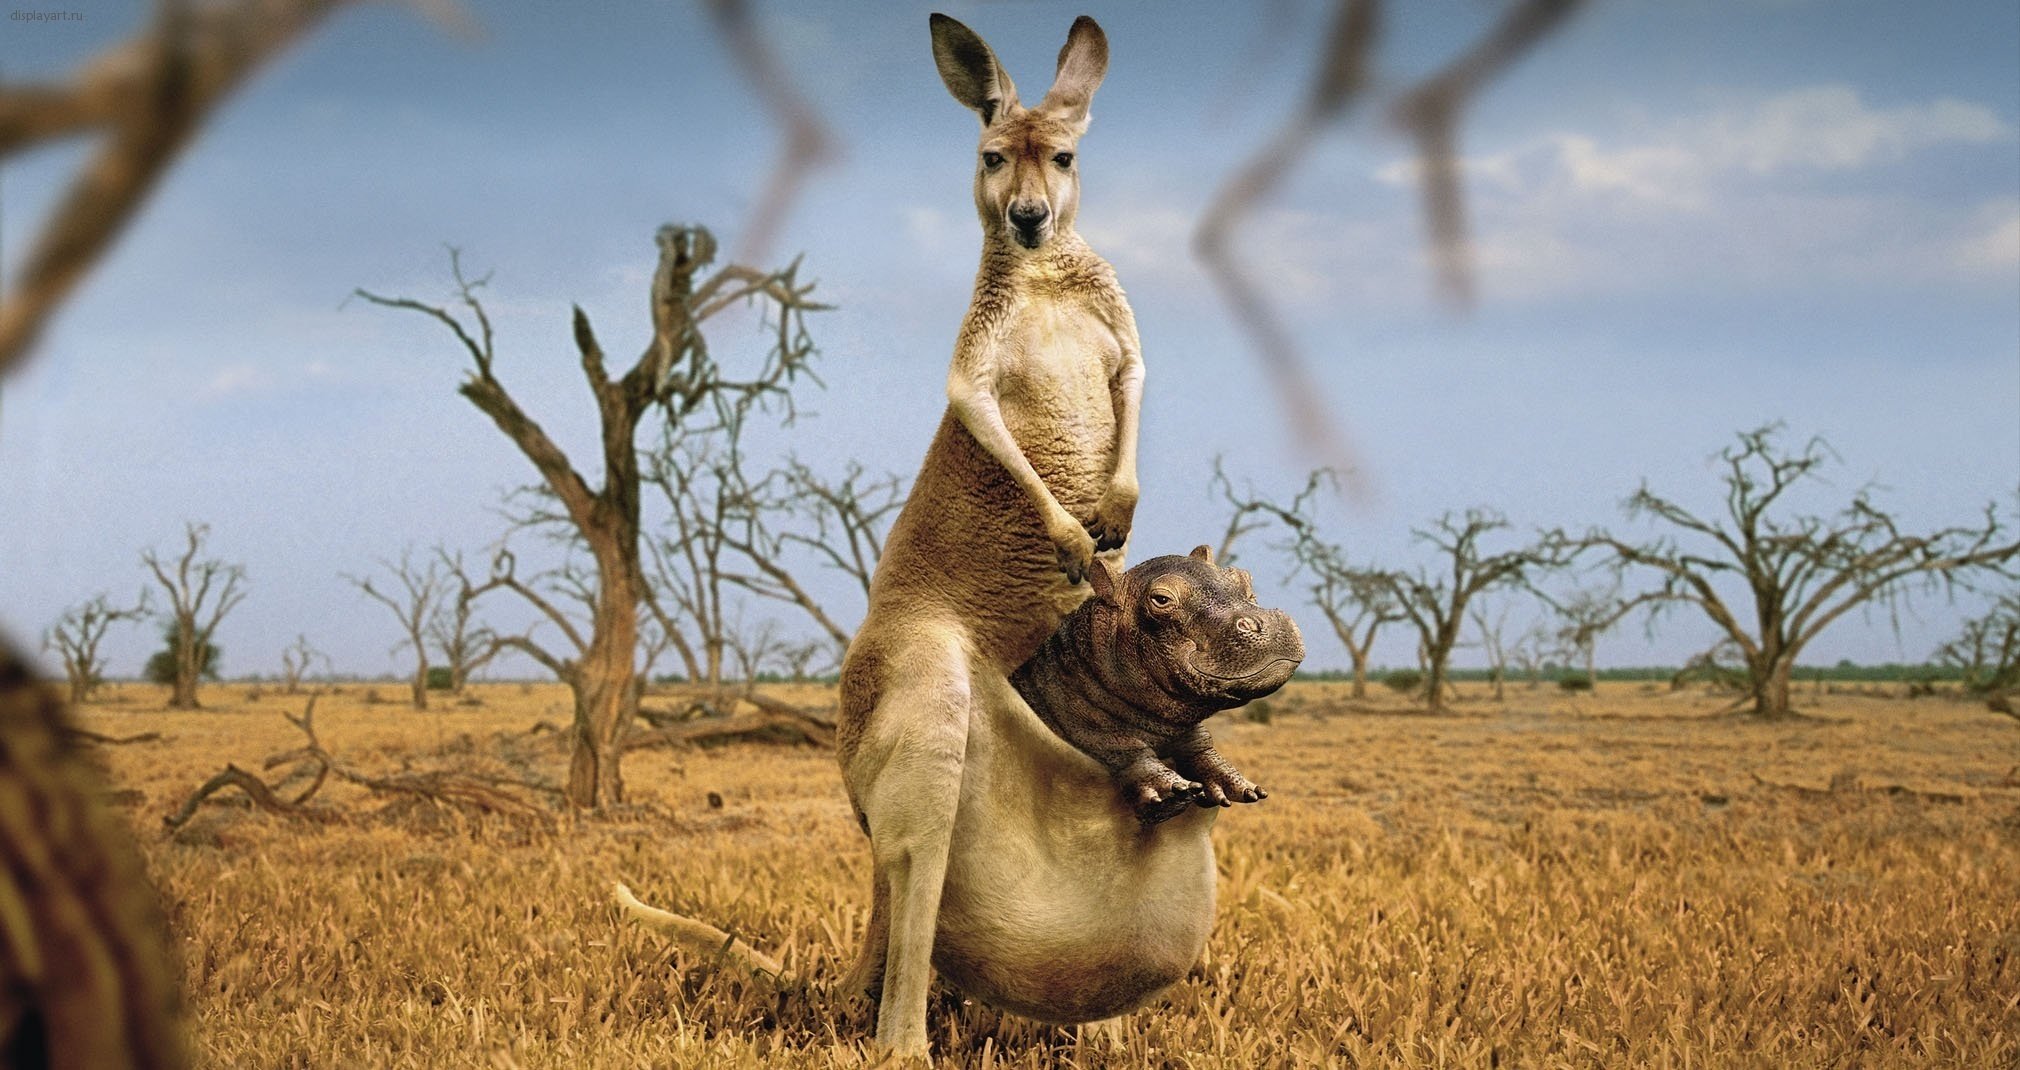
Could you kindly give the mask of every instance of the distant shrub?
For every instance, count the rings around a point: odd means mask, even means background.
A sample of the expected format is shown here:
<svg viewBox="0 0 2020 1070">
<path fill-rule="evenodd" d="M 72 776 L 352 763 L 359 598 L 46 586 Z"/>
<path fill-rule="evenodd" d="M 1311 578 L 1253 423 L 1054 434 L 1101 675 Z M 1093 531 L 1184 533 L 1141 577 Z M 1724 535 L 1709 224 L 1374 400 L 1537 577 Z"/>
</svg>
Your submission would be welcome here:
<svg viewBox="0 0 2020 1070">
<path fill-rule="evenodd" d="M 446 666 L 432 666 L 427 670 L 426 681 L 426 689 L 445 691 L 453 689 L 453 674 L 450 668 Z"/>
<path fill-rule="evenodd" d="M 163 648 L 154 653 L 144 665 L 143 675 L 149 682 L 166 686 L 174 684 L 176 673 L 176 649 L 180 639 L 180 625 L 172 621 L 164 629 Z M 200 679 L 218 680 L 221 650 L 215 643 L 205 643 L 200 659 Z"/>
<path fill-rule="evenodd" d="M 1248 704 L 1244 709 L 1244 718 L 1251 723 L 1271 724 L 1273 713 L 1271 705 L 1268 701 L 1258 700 Z"/>
<path fill-rule="evenodd" d="M 1399 693 L 1407 694 L 1417 691 L 1422 687 L 1424 678 L 1420 671 L 1408 669 L 1390 671 L 1383 678 L 1384 685 Z"/>
<path fill-rule="evenodd" d="M 1571 674 L 1559 678 L 1558 685 L 1564 692 L 1590 692 L 1593 688 L 1593 681 L 1589 676 L 1582 674 Z"/>
</svg>

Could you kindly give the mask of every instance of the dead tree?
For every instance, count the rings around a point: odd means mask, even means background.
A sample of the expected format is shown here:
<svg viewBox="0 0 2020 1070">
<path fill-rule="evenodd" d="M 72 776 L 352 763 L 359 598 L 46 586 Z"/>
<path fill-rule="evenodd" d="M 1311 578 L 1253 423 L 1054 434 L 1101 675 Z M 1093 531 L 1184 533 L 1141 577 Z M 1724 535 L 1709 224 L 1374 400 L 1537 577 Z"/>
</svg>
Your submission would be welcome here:
<svg viewBox="0 0 2020 1070">
<path fill-rule="evenodd" d="M 1481 638 L 1480 646 L 1486 658 L 1493 699 L 1498 702 L 1505 700 L 1505 680 L 1509 653 L 1503 639 L 1509 610 L 1504 606 L 1498 614 L 1491 614 L 1483 607 L 1476 604 L 1468 611 Z"/>
<path fill-rule="evenodd" d="M 779 635 L 775 621 L 766 620 L 755 626 L 746 626 L 739 620 L 729 633 L 728 648 L 736 663 L 742 697 L 747 699 L 754 694 L 766 667 L 779 655 L 785 644 Z"/>
<path fill-rule="evenodd" d="M 84 703 L 102 680 L 103 663 L 100 653 L 102 640 L 113 624 L 145 618 L 149 613 L 147 593 L 144 589 L 131 607 L 115 607 L 102 592 L 87 601 L 66 609 L 56 623 L 45 633 L 44 648 L 56 651 L 63 661 L 68 684 L 69 701 L 74 705 Z"/>
<path fill-rule="evenodd" d="M 1541 686 L 1543 674 L 1560 648 L 1556 632 L 1543 623 L 1538 621 L 1525 631 L 1506 651 L 1508 659 L 1522 671 L 1528 689 L 1534 690 Z"/>
<path fill-rule="evenodd" d="M 1306 540 L 1314 528 L 1313 507 L 1321 489 L 1338 486 L 1331 469 L 1315 469 L 1308 474 L 1305 485 L 1286 503 L 1260 496 L 1251 485 L 1238 492 L 1224 469 L 1222 458 L 1216 456 L 1209 482 L 1209 493 L 1220 496 L 1230 514 L 1214 559 L 1223 566 L 1232 566 L 1238 558 L 1238 546 L 1245 537 L 1275 522 L 1283 525 L 1293 540 Z"/>
<path fill-rule="evenodd" d="M 461 697 L 472 673 L 493 659 L 502 648 L 493 629 L 475 620 L 475 606 L 479 585 L 472 582 L 464 563 L 462 552 L 449 553 L 445 548 L 437 547 L 436 556 L 443 570 L 445 586 L 440 605 L 428 624 L 428 634 L 449 673 L 451 694 Z"/>
<path fill-rule="evenodd" d="M 1932 656 L 1933 660 L 1958 672 L 1967 691 L 1980 694 L 1997 694 L 2020 686 L 2020 594 L 2009 593 L 1999 598 L 1986 613 L 1965 621 L 1956 637 L 1939 646 Z"/>
<path fill-rule="evenodd" d="M 1353 568 L 1342 564 L 1334 553 L 1314 557 L 1307 570 L 1316 578 L 1309 588 L 1312 603 L 1319 609 L 1350 656 L 1352 667 L 1352 698 L 1366 697 L 1370 656 L 1378 633 L 1384 625 L 1407 619 L 1395 594 L 1394 586 L 1387 574 L 1371 568 Z"/>
<path fill-rule="evenodd" d="M 1586 679 L 1596 685 L 1596 641 L 1635 609 L 1655 599 L 1647 592 L 1623 598 L 1617 586 L 1605 591 L 1580 589 L 1563 598 L 1546 599 L 1560 621 L 1556 636 L 1560 647 L 1570 655 L 1580 657 Z"/>
<path fill-rule="evenodd" d="M 1320 538 L 1313 510 L 1320 491 L 1334 484 L 1330 470 L 1320 469 L 1310 472 L 1303 487 L 1286 505 L 1258 495 L 1252 488 L 1238 494 L 1217 457 L 1209 487 L 1218 492 L 1229 509 L 1229 520 L 1221 541 L 1220 562 L 1230 564 L 1240 539 L 1274 522 L 1283 526 L 1291 537 L 1284 546 L 1296 561 L 1290 577 L 1302 575 L 1309 580 L 1308 594 L 1349 654 L 1352 665 L 1352 698 L 1366 698 L 1369 661 L 1374 642 L 1382 626 L 1406 619 L 1389 576 L 1377 568 L 1352 566 L 1343 548 Z"/>
<path fill-rule="evenodd" d="M 704 227 L 665 226 L 658 232 L 659 262 L 649 291 L 653 336 L 631 368 L 613 377 L 584 310 L 573 309 L 573 330 L 581 368 L 597 404 L 601 433 L 601 486 L 593 485 L 497 378 L 491 323 L 478 296 L 486 280 L 465 277 L 458 254 L 450 256 L 460 312 L 412 300 L 356 291 L 365 301 L 424 314 L 448 329 L 471 361 L 470 375 L 458 389 L 525 455 L 595 562 L 595 605 L 589 633 L 562 675 L 575 697 L 574 742 L 567 792 L 575 806 L 599 807 L 622 800 L 621 735 L 636 713 L 639 615 L 646 594 L 640 547 L 640 460 L 636 440 L 638 425 L 657 406 L 670 426 L 728 418 L 776 397 L 790 404 L 787 384 L 805 369 L 815 349 L 804 325 L 804 313 L 821 307 L 808 299 L 813 286 L 798 282 L 797 263 L 769 273 L 734 264 L 698 278 L 716 255 L 716 240 Z M 753 375 L 735 378 L 714 361 L 702 326 L 725 309 L 753 302 L 769 304 L 776 340 Z"/>
<path fill-rule="evenodd" d="M 404 551 L 397 563 L 382 560 L 381 564 L 398 583 L 398 590 L 377 587 L 371 577 L 343 576 L 365 595 L 393 612 L 406 637 L 391 649 L 394 654 L 404 648 L 413 650 L 415 667 L 411 682 L 411 703 L 415 710 L 424 711 L 428 708 L 427 691 L 429 660 L 428 627 L 438 611 L 447 583 L 436 561 L 427 561 L 425 567 L 414 562 L 410 551 Z"/>
<path fill-rule="evenodd" d="M 1629 518 L 1651 518 L 1678 530 L 1688 547 L 1671 538 L 1636 544 L 1596 529 L 1584 542 L 1608 552 L 1617 568 L 1654 572 L 1659 584 L 1647 596 L 1657 609 L 1688 604 L 1706 615 L 1741 650 L 1754 715 L 1770 719 L 1790 716 L 1790 675 L 1803 649 L 1846 612 L 1874 604 L 1895 612 L 1915 589 L 1948 588 L 1977 574 L 2011 576 L 2020 541 L 2000 541 L 2006 530 L 1990 504 L 1980 524 L 1945 527 L 1924 535 L 1902 532 L 1895 517 L 1875 505 L 1867 488 L 1855 493 L 1849 505 L 1836 516 L 1780 515 L 1776 507 L 1787 490 L 1811 480 L 1832 455 L 1826 443 L 1814 438 L 1797 451 L 1783 448 L 1778 424 L 1739 434 L 1739 443 L 1721 452 L 1725 516 L 1706 519 L 1643 485 L 1626 504 Z M 1735 588 L 1750 603 L 1735 611 L 1727 596 Z"/>
<path fill-rule="evenodd" d="M 1460 514 L 1446 513 L 1428 529 L 1415 529 L 1415 538 L 1436 550 L 1441 561 L 1437 568 L 1387 574 L 1401 611 L 1418 632 L 1425 675 L 1425 693 L 1430 710 L 1438 713 L 1444 709 L 1448 662 L 1453 649 L 1459 644 L 1469 605 L 1481 593 L 1505 587 L 1530 585 L 1538 572 L 1561 567 L 1572 557 L 1572 549 L 1554 535 L 1491 554 L 1481 548 L 1481 539 L 1511 526 L 1498 512 L 1477 507 Z"/>
<path fill-rule="evenodd" d="M 750 567 L 728 578 L 750 594 L 798 607 L 819 627 L 829 641 L 837 662 L 847 647 L 853 630 L 842 627 L 796 575 L 792 560 L 796 553 L 849 578 L 867 605 L 870 583 L 888 525 L 905 503 L 904 481 L 895 475 L 873 478 L 856 462 L 849 462 L 839 480 L 825 478 L 796 458 L 749 488 L 750 504 L 730 533 L 728 544 Z"/>
<path fill-rule="evenodd" d="M 143 552 L 142 558 L 168 597 L 168 611 L 174 668 L 170 708 L 199 709 L 198 685 L 215 630 L 224 617 L 243 600 L 244 567 L 212 558 L 198 560 L 210 531 L 206 524 L 186 523 L 186 544 L 181 556 L 166 564 L 152 548 Z"/>
<path fill-rule="evenodd" d="M 777 660 L 783 666 L 790 681 L 797 684 L 806 682 L 813 674 L 812 668 L 823 654 L 831 652 L 829 644 L 816 640 L 782 644 L 778 649 Z M 829 665 L 835 665 L 839 662 L 829 661 Z"/>
<path fill-rule="evenodd" d="M 647 604 L 667 642 L 681 658 L 685 678 L 721 698 L 724 665 L 730 637 L 728 602 L 725 596 L 729 533 L 737 515 L 748 510 L 733 459 L 724 456 L 722 446 L 705 433 L 668 431 L 646 458 L 645 481 L 664 497 L 668 520 L 665 533 L 645 540 L 652 569 Z M 683 622 L 694 630 L 690 641 Z"/>
<path fill-rule="evenodd" d="M 284 694 L 297 695 L 301 689 L 301 683 L 316 661 L 322 661 L 327 672 L 330 668 L 330 659 L 311 645 L 304 634 L 298 634 L 296 641 L 282 651 L 282 676 Z"/>
</svg>

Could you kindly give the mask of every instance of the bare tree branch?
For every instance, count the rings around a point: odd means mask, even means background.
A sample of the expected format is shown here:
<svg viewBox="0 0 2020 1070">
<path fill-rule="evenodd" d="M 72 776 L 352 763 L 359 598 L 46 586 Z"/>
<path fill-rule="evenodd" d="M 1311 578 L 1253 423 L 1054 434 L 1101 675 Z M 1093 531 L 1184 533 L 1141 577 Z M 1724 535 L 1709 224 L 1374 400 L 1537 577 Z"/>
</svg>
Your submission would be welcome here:
<svg viewBox="0 0 2020 1070">
<path fill-rule="evenodd" d="M 152 548 L 142 552 L 142 560 L 168 595 L 175 669 L 170 707 L 192 709 L 199 706 L 197 688 L 216 629 L 227 614 L 243 600 L 244 567 L 213 558 L 198 560 L 209 533 L 208 525 L 187 522 L 184 552 L 171 563 L 165 563 Z"/>
<path fill-rule="evenodd" d="M 809 173 L 836 155 L 833 141 L 808 101 L 788 76 L 785 67 L 755 22 L 749 0 L 706 0 L 705 4 L 729 46 L 733 58 L 777 124 L 785 130 L 785 141 L 780 157 L 755 204 L 736 251 L 736 258 L 747 263 L 765 257 Z"/>
<path fill-rule="evenodd" d="M 1740 433 L 1738 444 L 1721 452 L 1725 516 L 1709 520 L 1644 487 L 1626 503 L 1629 516 L 1657 519 L 1710 546 L 1705 553 L 1688 552 L 1671 540 L 1637 545 L 1597 529 L 1585 535 L 1582 544 L 1607 550 L 1615 567 L 1652 570 L 1660 584 L 1639 598 L 1655 605 L 1693 604 L 1718 626 L 1743 659 L 1755 714 L 1765 717 L 1788 716 L 1790 675 L 1802 650 L 1831 624 L 1853 609 L 1877 606 L 1894 613 L 1914 590 L 1951 589 L 1976 574 L 2011 578 L 2020 547 L 1989 504 L 1979 524 L 1949 526 L 1927 534 L 1908 534 L 1861 489 L 1838 516 L 1784 515 L 1775 508 L 1789 489 L 1813 479 L 1832 455 L 1827 444 L 1814 438 L 1793 452 L 1779 444 L 1779 424 Z M 1751 612 L 1744 616 L 1730 607 L 1716 585 L 1719 580 L 1743 586 Z"/>
<path fill-rule="evenodd" d="M 209 116 L 256 70 L 308 32 L 347 0 L 250 0 L 233 4 L 162 3 L 150 28 L 104 51 L 61 85 L 11 86 L 0 89 L 0 160 L 59 137 L 99 131 L 102 142 L 47 219 L 0 305 L 0 376 L 24 356 L 63 300 L 107 250 Z"/>
<path fill-rule="evenodd" d="M 150 612 L 147 590 L 143 589 L 131 607 L 114 606 L 106 593 L 99 593 L 89 600 L 66 609 L 56 623 L 45 633 L 43 648 L 57 651 L 63 662 L 69 687 L 70 702 L 74 705 L 84 703 L 102 680 L 103 664 L 99 651 L 103 638 L 113 624 L 146 618 Z"/>
<path fill-rule="evenodd" d="M 417 710 L 426 710 L 429 661 L 427 629 L 438 610 L 444 591 L 444 579 L 437 561 L 431 560 L 417 565 L 410 548 L 403 551 L 397 563 L 381 560 L 380 565 L 390 573 L 399 586 L 397 591 L 381 590 L 370 577 L 362 578 L 347 575 L 343 577 L 368 597 L 388 608 L 399 621 L 405 638 L 392 649 L 411 648 L 415 658 L 415 670 L 410 682 L 412 707 Z"/>
</svg>

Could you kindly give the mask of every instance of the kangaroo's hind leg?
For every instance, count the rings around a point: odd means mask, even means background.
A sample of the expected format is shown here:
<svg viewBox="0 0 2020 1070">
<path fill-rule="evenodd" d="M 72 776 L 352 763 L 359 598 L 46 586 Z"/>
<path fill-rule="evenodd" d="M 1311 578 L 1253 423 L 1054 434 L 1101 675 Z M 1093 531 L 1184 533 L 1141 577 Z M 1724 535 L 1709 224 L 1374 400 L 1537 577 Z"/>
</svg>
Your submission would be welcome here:
<svg viewBox="0 0 2020 1070">
<path fill-rule="evenodd" d="M 864 995 L 873 1003 L 877 1003 L 881 995 L 888 945 L 890 898 L 886 885 L 879 875 L 872 874 L 872 908 L 856 961 L 841 984 L 843 993 Z"/>
<path fill-rule="evenodd" d="M 884 960 L 877 1033 L 879 1046 L 904 1055 L 926 1054 L 926 1003 L 934 941 L 960 795 L 970 716 L 971 696 L 967 644 L 951 629 L 918 634 L 886 660 L 883 684 L 850 762 L 849 779 L 869 828 L 879 897 L 887 898 Z M 878 926 L 874 909 L 869 939 L 876 939 Z"/>
</svg>

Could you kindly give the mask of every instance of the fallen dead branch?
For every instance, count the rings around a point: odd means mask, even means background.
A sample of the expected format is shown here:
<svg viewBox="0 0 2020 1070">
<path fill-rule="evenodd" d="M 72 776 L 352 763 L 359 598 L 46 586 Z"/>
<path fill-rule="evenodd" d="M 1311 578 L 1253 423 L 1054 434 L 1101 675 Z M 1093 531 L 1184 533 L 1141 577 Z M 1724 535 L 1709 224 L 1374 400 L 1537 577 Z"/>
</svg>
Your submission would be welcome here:
<svg viewBox="0 0 2020 1070">
<path fill-rule="evenodd" d="M 721 718 L 685 722 L 627 736 L 624 749 L 630 750 L 661 746 L 683 746 L 733 741 L 751 741 L 778 740 L 824 747 L 832 746 L 834 742 L 833 730 L 807 719 L 758 711 Z"/>
<path fill-rule="evenodd" d="M 331 820 L 335 815 L 326 811 L 305 809 L 299 801 L 282 801 L 268 785 L 258 777 L 234 764 L 229 765 L 198 787 L 176 812 L 164 818 L 164 826 L 172 831 L 181 827 L 191 819 L 204 801 L 214 794 L 228 787 L 239 788 L 256 808 L 269 813 L 315 820 Z"/>
<path fill-rule="evenodd" d="M 745 941 L 733 934 L 702 921 L 650 906 L 640 901 L 623 882 L 613 882 L 613 895 L 619 906 L 641 923 L 697 956 L 711 958 L 765 980 L 781 988 L 797 987 L 800 981 L 777 960 L 757 950 Z"/>
<path fill-rule="evenodd" d="M 682 746 L 731 741 L 777 741 L 831 748 L 835 743 L 835 724 L 832 712 L 823 708 L 801 707 L 766 696 L 751 694 L 743 699 L 756 710 L 729 716 L 671 722 L 647 732 L 631 734 L 624 743 L 627 750 L 658 746 Z"/>
<path fill-rule="evenodd" d="M 249 797 L 257 808 L 273 813 L 323 820 L 337 819 L 341 812 L 328 808 L 312 808 L 307 806 L 331 777 L 378 794 L 397 795 L 480 812 L 547 819 L 552 811 L 516 793 L 513 789 L 557 795 L 560 789 L 508 777 L 464 770 L 436 770 L 380 776 L 367 775 L 347 766 L 322 746 L 312 719 L 317 698 L 311 696 L 301 717 L 282 714 L 306 736 L 306 745 L 270 756 L 262 765 L 268 771 L 285 766 L 291 767 L 282 779 L 272 785 L 232 763 L 198 788 L 164 824 L 172 831 L 188 821 L 207 797 L 227 787 L 237 787 Z M 310 783 L 290 800 L 280 799 L 279 790 L 305 779 Z"/>
<path fill-rule="evenodd" d="M 147 731 L 128 736 L 115 736 L 103 734 L 75 726 L 70 726 L 63 731 L 66 739 L 103 745 L 117 745 L 154 742 L 165 742 L 167 738 L 157 731 Z"/>
<path fill-rule="evenodd" d="M 1798 783 L 1769 780 L 1756 773 L 1749 774 L 1756 784 L 1764 787 L 1818 797 L 1867 793 L 1914 797 L 1941 803 L 1961 803 L 1976 795 L 1975 791 L 1960 786 L 1953 790 L 1929 790 L 1898 783 L 1865 783 L 1856 774 L 1846 771 L 1834 775 L 1827 786 L 1820 788 Z"/>
</svg>

